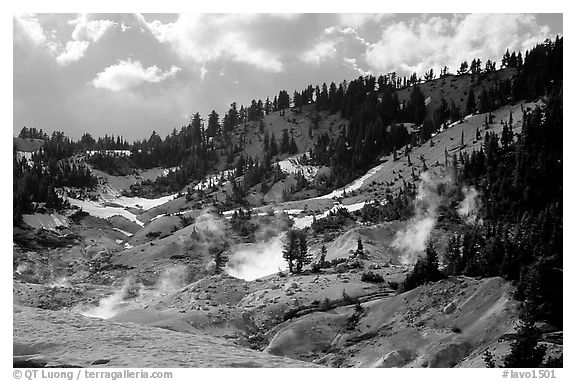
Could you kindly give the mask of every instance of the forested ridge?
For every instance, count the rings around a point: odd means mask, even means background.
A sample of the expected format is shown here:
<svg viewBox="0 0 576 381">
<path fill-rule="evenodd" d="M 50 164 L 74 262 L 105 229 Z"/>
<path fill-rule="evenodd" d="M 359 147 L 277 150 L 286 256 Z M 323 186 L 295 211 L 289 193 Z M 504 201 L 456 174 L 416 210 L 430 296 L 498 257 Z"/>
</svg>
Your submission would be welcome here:
<svg viewBox="0 0 576 381">
<path fill-rule="evenodd" d="M 275 112 L 284 113 L 287 108 L 297 109 L 312 103 L 316 112 L 337 113 L 349 122 L 348 127 L 335 134 L 324 133 L 314 137 L 314 146 L 308 158 L 309 164 L 332 167 L 331 173 L 323 182 L 315 185 L 323 193 L 348 183 L 375 164 L 379 157 L 390 154 L 403 147 L 422 143 L 447 123 L 474 112 L 488 112 L 506 104 L 548 95 L 553 87 L 562 86 L 562 37 L 557 37 L 555 41 L 548 40 L 525 53 L 505 51 L 500 68 L 511 68 L 517 72 L 512 79 L 493 80 L 478 94 L 474 94 L 473 88 L 497 71 L 495 62 L 488 60 L 483 66 L 481 60 L 475 57 L 470 64 L 464 61 L 454 75 L 445 66 L 438 74 L 439 79 L 455 75 L 470 77 L 470 87 L 465 109 L 461 109 L 453 102 L 442 98 L 438 110 L 426 106 L 420 83 L 437 79 L 432 69 L 421 79 L 415 74 L 402 78 L 393 73 L 377 76 L 363 76 L 349 82 L 317 86 L 310 85 L 290 96 L 286 90 L 281 90 L 273 100 L 254 100 L 247 107 L 233 103 L 222 119 L 216 111 L 212 111 L 205 122 L 198 113 L 194 114 L 187 125 L 173 131 L 163 139 L 154 131 L 149 138 L 129 143 L 121 136 L 107 136 L 96 139 L 86 132 L 78 141 L 71 140 L 61 132 L 53 132 L 50 136 L 41 130 L 23 127 L 19 139 L 43 139 L 42 147 L 35 157 L 45 167 L 52 161 L 66 160 L 89 151 L 104 151 L 84 158 L 95 168 L 113 174 L 124 175 L 135 169 L 162 167 L 175 169 L 149 185 L 163 192 L 175 192 L 181 190 L 192 181 L 202 179 L 213 170 L 223 155 L 227 157 L 227 164 L 242 181 L 236 184 L 240 195 L 256 184 L 262 184 L 261 190 L 265 191 L 283 176 L 274 162 L 278 155 L 298 153 L 299 148 L 285 129 L 279 137 L 268 134 L 262 121 L 265 115 Z M 37 194 L 32 196 L 20 179 L 25 172 L 39 178 L 49 172 L 32 170 L 32 166 L 19 164 L 14 183 L 14 206 L 20 211 L 33 209 L 31 202 L 45 202 L 48 196 Z M 243 141 L 233 139 L 234 130 L 246 127 L 248 122 L 263 133 L 264 141 L 260 157 L 251 157 L 243 154 Z M 409 99 L 399 102 L 398 91 L 404 89 L 410 91 Z M 420 125 L 417 135 L 409 132 L 404 123 Z M 92 186 L 94 179 L 81 182 L 75 180 L 67 185 Z M 71 168 L 71 172 L 81 171 L 81 177 L 85 177 L 86 168 L 78 164 Z M 104 150 L 130 151 L 130 155 L 109 153 Z M 54 181 L 43 179 L 49 189 L 58 185 Z"/>
</svg>

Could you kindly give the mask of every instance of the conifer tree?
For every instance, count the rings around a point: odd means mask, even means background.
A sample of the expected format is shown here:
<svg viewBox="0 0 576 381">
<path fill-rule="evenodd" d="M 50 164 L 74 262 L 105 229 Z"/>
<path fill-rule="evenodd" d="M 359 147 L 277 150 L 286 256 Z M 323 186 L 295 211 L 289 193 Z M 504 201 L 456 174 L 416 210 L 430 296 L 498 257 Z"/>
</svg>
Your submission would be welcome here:
<svg viewBox="0 0 576 381">
<path fill-rule="evenodd" d="M 471 88 L 470 87 L 466 104 L 466 113 L 467 115 L 472 114 L 476 111 L 476 101 L 473 89 Z"/>
<path fill-rule="evenodd" d="M 364 256 L 363 244 L 362 241 L 361 237 L 358 237 L 357 244 L 357 248 L 355 252 L 356 257 L 360 258 Z"/>
</svg>

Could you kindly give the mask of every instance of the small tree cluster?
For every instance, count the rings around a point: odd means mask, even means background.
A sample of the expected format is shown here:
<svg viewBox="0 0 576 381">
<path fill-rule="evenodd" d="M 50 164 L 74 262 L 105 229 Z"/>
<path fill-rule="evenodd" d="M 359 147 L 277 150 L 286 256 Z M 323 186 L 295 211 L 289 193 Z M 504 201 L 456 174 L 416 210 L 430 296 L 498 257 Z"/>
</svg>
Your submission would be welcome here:
<svg viewBox="0 0 576 381">
<path fill-rule="evenodd" d="M 290 229 L 285 236 L 287 240 L 284 246 L 283 254 L 283 258 L 287 261 L 290 273 L 298 273 L 302 272 L 303 266 L 312 263 L 312 256 L 308 253 L 307 240 L 307 234 L 306 230 L 294 229 Z"/>
<path fill-rule="evenodd" d="M 411 290 L 427 282 L 432 282 L 437 281 L 443 278 L 443 276 L 438 267 L 438 255 L 433 246 L 433 242 L 429 241 L 426 249 L 426 253 L 425 257 L 418 259 L 412 271 L 406 278 L 401 287 L 401 291 L 404 292 Z"/>
</svg>

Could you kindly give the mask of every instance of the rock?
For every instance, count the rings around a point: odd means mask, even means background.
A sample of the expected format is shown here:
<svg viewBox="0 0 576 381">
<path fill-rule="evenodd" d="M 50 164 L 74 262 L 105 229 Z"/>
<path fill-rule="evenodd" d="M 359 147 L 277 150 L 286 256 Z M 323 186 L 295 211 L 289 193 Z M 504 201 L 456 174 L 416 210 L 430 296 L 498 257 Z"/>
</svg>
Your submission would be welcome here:
<svg viewBox="0 0 576 381">
<path fill-rule="evenodd" d="M 292 283 L 286 283 L 283 288 L 286 291 L 288 291 L 292 289 L 297 289 L 299 288 L 299 284 L 295 282 L 290 282 Z"/>
<path fill-rule="evenodd" d="M 446 314 L 450 314 L 455 311 L 457 307 L 455 302 L 453 301 L 449 303 L 449 304 L 444 307 L 443 312 Z"/>
<path fill-rule="evenodd" d="M 412 361 L 415 357 L 414 353 L 408 350 L 401 349 L 390 352 L 383 356 L 374 363 L 371 367 L 380 368 L 386 368 L 401 367 Z"/>
<path fill-rule="evenodd" d="M 335 271 L 338 273 L 343 273 L 347 271 L 347 267 L 344 263 L 340 263 L 335 267 Z"/>
<path fill-rule="evenodd" d="M 344 347 L 347 341 L 347 339 L 351 336 L 348 334 L 337 334 L 333 340 L 332 341 L 330 345 L 332 349 L 339 349 Z"/>
<path fill-rule="evenodd" d="M 470 343 L 463 341 L 465 342 L 454 342 L 446 344 L 435 352 L 431 357 L 429 361 L 428 367 L 435 368 L 442 368 L 453 367 L 457 364 L 472 351 L 472 346 Z"/>
</svg>

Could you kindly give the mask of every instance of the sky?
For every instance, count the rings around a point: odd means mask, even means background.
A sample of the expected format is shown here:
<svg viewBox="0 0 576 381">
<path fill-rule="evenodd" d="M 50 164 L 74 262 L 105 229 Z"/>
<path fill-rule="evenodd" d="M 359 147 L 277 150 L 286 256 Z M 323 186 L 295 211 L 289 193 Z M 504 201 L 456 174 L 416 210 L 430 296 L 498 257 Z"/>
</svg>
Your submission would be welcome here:
<svg viewBox="0 0 576 381">
<path fill-rule="evenodd" d="M 446 64 L 454 73 L 462 61 L 480 57 L 484 63 L 488 58 L 499 63 L 505 49 L 525 51 L 536 44 L 563 32 L 562 14 L 253 14 L 68 14 L 17 14 L 13 18 L 13 132 L 16 136 L 23 126 L 40 128 L 48 132 L 58 130 L 77 140 L 86 131 L 94 136 L 121 135 L 130 141 L 146 138 L 154 131 L 164 136 L 186 124 L 193 113 L 198 112 L 205 118 L 213 108 L 222 117 L 232 102 L 249 105 L 252 99 L 272 99 L 283 88 L 290 94 L 307 86 L 353 79 L 366 74 L 379 75 L 394 71 L 402 76 L 416 72 L 421 75 L 432 67 L 436 73 Z"/>
</svg>

